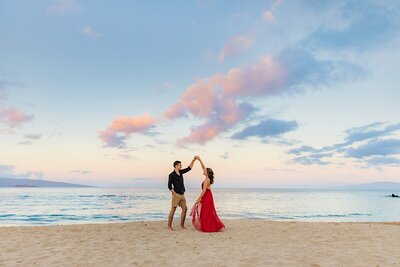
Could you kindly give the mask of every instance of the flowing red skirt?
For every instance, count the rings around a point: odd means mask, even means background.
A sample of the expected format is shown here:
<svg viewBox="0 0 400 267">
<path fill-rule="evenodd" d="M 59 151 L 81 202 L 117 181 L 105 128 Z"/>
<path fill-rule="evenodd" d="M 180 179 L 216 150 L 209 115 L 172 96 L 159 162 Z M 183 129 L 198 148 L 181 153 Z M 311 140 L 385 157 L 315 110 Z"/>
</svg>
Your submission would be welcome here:
<svg viewBox="0 0 400 267">
<path fill-rule="evenodd" d="M 192 221 L 193 225 L 197 230 L 205 232 L 217 232 L 224 228 L 225 226 L 219 218 L 216 212 L 213 199 L 212 193 L 209 188 L 205 193 L 202 198 L 202 202 L 193 204 L 195 205 L 192 208 L 190 216 L 192 216 Z"/>
</svg>

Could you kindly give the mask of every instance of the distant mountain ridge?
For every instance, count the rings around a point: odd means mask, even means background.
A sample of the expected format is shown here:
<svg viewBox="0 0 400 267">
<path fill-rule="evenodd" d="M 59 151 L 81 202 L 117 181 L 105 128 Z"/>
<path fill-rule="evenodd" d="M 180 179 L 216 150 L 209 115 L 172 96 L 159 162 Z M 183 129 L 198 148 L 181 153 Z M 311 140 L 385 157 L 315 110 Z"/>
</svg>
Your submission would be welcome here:
<svg viewBox="0 0 400 267">
<path fill-rule="evenodd" d="M 92 186 L 77 184 L 67 183 L 61 182 L 57 182 L 45 180 L 25 179 L 4 178 L 0 178 L 0 187 L 94 187 Z"/>
<path fill-rule="evenodd" d="M 396 191 L 400 190 L 400 183 L 396 182 L 385 181 L 383 182 L 376 182 L 361 184 L 350 185 L 334 187 L 334 189 L 353 190 L 381 190 Z"/>
</svg>

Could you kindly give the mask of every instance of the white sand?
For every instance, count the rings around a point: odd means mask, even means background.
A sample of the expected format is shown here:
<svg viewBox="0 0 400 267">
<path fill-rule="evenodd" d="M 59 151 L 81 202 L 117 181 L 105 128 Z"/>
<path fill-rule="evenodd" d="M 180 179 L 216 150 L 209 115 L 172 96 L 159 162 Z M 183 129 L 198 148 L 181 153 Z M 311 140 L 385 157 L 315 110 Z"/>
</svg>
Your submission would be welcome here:
<svg viewBox="0 0 400 267">
<path fill-rule="evenodd" d="M 140 222 L 39 227 L 0 227 L 0 266 L 378 266 L 400 266 L 400 223 L 319 223 L 297 222 L 276 222 L 253 220 L 223 220 L 228 229 L 219 233 L 200 233 L 190 226 L 188 230 L 167 231 L 167 221 L 151 222 Z"/>
</svg>

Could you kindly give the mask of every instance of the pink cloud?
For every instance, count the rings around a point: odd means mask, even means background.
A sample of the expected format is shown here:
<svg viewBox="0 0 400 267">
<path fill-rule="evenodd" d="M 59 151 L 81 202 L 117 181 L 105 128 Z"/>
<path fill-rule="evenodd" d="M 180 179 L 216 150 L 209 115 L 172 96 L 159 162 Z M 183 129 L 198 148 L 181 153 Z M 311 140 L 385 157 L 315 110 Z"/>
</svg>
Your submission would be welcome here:
<svg viewBox="0 0 400 267">
<path fill-rule="evenodd" d="M 228 71 L 227 75 L 219 75 L 214 77 L 215 83 L 220 85 L 223 89 L 225 95 L 229 95 L 234 97 L 241 96 L 256 96 L 272 94 L 279 90 L 286 78 L 287 74 L 284 68 L 280 65 L 276 59 L 269 55 L 268 55 L 262 57 L 251 66 L 244 68 L 233 68 Z"/>
<path fill-rule="evenodd" d="M 283 2 L 283 0 L 276 0 L 272 5 L 272 6 L 270 10 L 266 10 L 262 12 L 262 15 L 263 19 L 269 22 L 271 22 L 275 20 L 275 18 L 274 14 L 278 6 L 282 4 Z"/>
<path fill-rule="evenodd" d="M 263 19 L 267 21 L 271 21 L 270 22 L 274 20 L 274 16 L 271 10 L 267 10 L 263 12 L 262 15 Z"/>
<path fill-rule="evenodd" d="M 185 92 L 181 98 L 179 102 L 170 107 L 164 114 L 167 118 L 171 119 L 184 116 L 190 113 L 198 117 L 206 117 L 210 115 L 217 100 L 217 95 L 214 90 L 213 85 L 210 81 L 201 79 L 197 82 L 189 87 Z"/>
<path fill-rule="evenodd" d="M 191 134 L 188 136 L 179 140 L 176 145 L 183 146 L 189 143 L 195 143 L 203 145 L 204 144 L 211 139 L 212 139 L 218 135 L 219 133 L 223 131 L 223 129 L 222 125 L 214 124 L 206 124 L 201 126 L 193 128 Z"/>
<path fill-rule="evenodd" d="M 218 56 L 218 61 L 221 63 L 225 61 L 225 60 L 229 58 L 234 57 L 248 50 L 253 44 L 255 40 L 255 37 L 251 35 L 247 36 L 235 36 L 230 39 L 224 46 Z"/>
<path fill-rule="evenodd" d="M 281 65 L 273 58 L 269 55 L 260 58 L 257 62 L 247 67 L 241 68 L 234 68 L 228 71 L 226 75 L 218 74 L 198 80 L 197 82 L 188 87 L 178 102 L 171 106 L 164 114 L 167 119 L 174 119 L 190 115 L 201 118 L 206 118 L 207 120 L 204 124 L 192 129 L 190 135 L 178 141 L 178 145 L 184 145 L 190 143 L 204 144 L 221 133 L 229 129 L 246 118 L 255 108 L 248 103 L 240 102 L 240 98 L 245 97 L 253 97 L 271 95 L 279 92 L 286 80 L 287 74 Z"/>
<path fill-rule="evenodd" d="M 33 115 L 28 115 L 26 114 L 22 111 L 12 106 L 4 108 L 0 107 L 0 122 L 2 122 L 8 126 L 8 127 L 13 128 L 18 126 L 33 119 Z"/>
<path fill-rule="evenodd" d="M 144 115 L 135 117 L 119 117 L 115 118 L 109 127 L 104 131 L 99 132 L 100 139 L 108 146 L 113 147 L 122 147 L 125 145 L 125 141 L 130 135 L 135 133 L 139 133 L 143 134 L 155 125 L 156 121 L 153 117 L 146 113 Z"/>
</svg>

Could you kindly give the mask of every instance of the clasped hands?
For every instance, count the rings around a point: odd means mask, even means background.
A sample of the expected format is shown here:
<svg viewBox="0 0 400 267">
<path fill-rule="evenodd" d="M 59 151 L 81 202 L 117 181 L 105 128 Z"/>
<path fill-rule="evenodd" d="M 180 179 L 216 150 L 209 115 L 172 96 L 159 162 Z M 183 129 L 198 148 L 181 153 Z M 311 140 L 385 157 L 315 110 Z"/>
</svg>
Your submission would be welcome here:
<svg viewBox="0 0 400 267">
<path fill-rule="evenodd" d="M 201 161 L 200 157 L 197 155 L 195 157 L 194 155 L 194 160 L 198 160 Z"/>
</svg>

